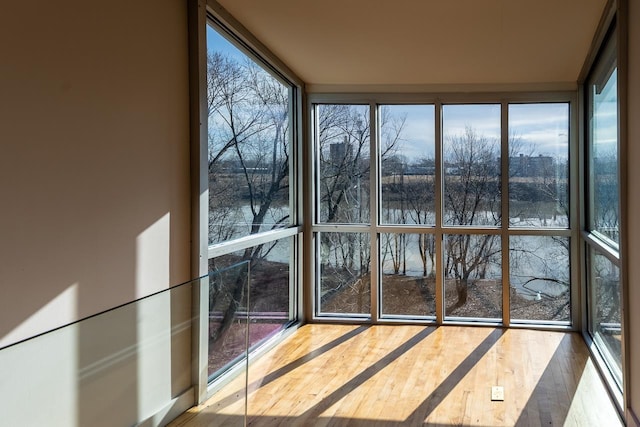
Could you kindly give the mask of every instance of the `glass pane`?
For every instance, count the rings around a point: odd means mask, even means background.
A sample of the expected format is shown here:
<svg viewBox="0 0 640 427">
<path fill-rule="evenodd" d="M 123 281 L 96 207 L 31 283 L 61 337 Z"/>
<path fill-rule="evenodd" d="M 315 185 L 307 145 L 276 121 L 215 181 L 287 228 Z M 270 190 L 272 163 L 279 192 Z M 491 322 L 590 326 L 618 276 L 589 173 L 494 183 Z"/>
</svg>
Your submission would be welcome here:
<svg viewBox="0 0 640 427">
<path fill-rule="evenodd" d="M 277 332 L 283 329 L 285 325 L 294 319 L 294 304 L 295 300 L 291 280 L 291 269 L 293 254 L 294 238 L 290 237 L 262 245 L 259 251 L 255 250 L 251 267 L 251 276 L 249 300 L 249 313 L 250 329 L 249 334 L 250 346 L 254 347 Z"/>
<path fill-rule="evenodd" d="M 212 28 L 207 27 L 208 47 L 207 57 L 208 145 L 209 201 L 209 245 L 291 224 L 290 191 L 290 108 L 291 88 L 284 85 L 219 35 Z"/>
<path fill-rule="evenodd" d="M 615 264 L 592 248 L 590 248 L 590 268 L 588 280 L 590 304 L 589 305 L 590 311 L 589 330 L 597 344 L 618 383 L 622 385 L 621 320 L 621 309 L 622 305 L 621 296 L 620 270 Z"/>
<path fill-rule="evenodd" d="M 559 321 L 570 322 L 570 279 L 569 238 L 550 236 L 510 236 L 510 307 L 512 320 Z"/>
<path fill-rule="evenodd" d="M 382 208 L 380 222 L 384 224 L 418 224 L 435 225 L 434 195 L 435 191 L 435 111 L 433 105 L 385 105 L 380 107 L 381 138 L 381 190 Z"/>
<path fill-rule="evenodd" d="M 509 225 L 519 227 L 558 227 L 565 228 L 569 227 L 568 180 L 569 129 L 569 105 L 565 103 L 547 103 L 543 104 L 509 104 Z"/>
<path fill-rule="evenodd" d="M 502 317 L 502 284 L 500 236 L 490 235 L 444 235 L 445 311 L 445 316 L 479 318 L 500 321 Z"/>
<path fill-rule="evenodd" d="M 380 234 L 380 256 L 382 268 L 381 291 L 382 315 L 435 316 L 435 236 L 431 234 L 394 234 Z"/>
<path fill-rule="evenodd" d="M 319 312 L 324 313 L 361 314 L 370 314 L 370 237 L 368 233 L 318 233 L 317 237 L 319 241 L 320 284 L 318 298 L 319 302 Z"/>
<path fill-rule="evenodd" d="M 369 223 L 370 219 L 369 211 L 370 131 L 370 114 L 368 105 L 316 105 L 317 121 L 316 134 L 319 158 L 318 208 L 319 222 L 328 223 Z"/>
<path fill-rule="evenodd" d="M 194 292 L 198 292 L 202 283 L 197 279 L 128 303 L 4 347 L 0 346 L 0 426 L 123 426 L 144 425 L 157 408 L 164 408 L 174 389 L 174 395 L 190 387 L 192 374 L 191 363 L 192 322 L 191 303 Z M 46 308 L 53 314 L 65 314 L 59 300 Z M 37 407 L 27 413 L 24 407 L 37 401 Z M 70 302 L 79 300 L 66 294 L 63 298 Z M 165 286 L 163 280 L 156 285 Z M 148 408 L 141 411 L 135 409 Z"/>
<path fill-rule="evenodd" d="M 247 304 L 248 288 L 250 272 L 249 261 L 232 262 L 238 259 L 232 256 L 224 256 L 216 260 L 216 264 L 226 266 L 212 270 L 209 276 L 209 355 L 208 372 L 209 378 L 219 375 L 246 356 L 248 348 L 248 315 Z"/>
<path fill-rule="evenodd" d="M 600 233 L 613 242 L 616 248 L 619 243 L 619 197 L 617 136 L 618 130 L 617 123 L 617 70 L 613 68 L 604 72 L 597 81 L 591 85 L 592 107 L 590 125 L 590 172 L 589 177 L 591 190 L 590 211 L 590 229 Z"/>
<path fill-rule="evenodd" d="M 444 224 L 456 226 L 482 225 L 487 226 L 499 226 L 501 221 L 500 197 L 501 193 L 500 174 L 500 105 L 444 105 L 443 110 L 443 130 L 444 184 Z"/>
<path fill-rule="evenodd" d="M 246 346 L 250 350 L 284 328 L 295 317 L 293 293 L 290 280 L 292 260 L 293 236 L 218 257 L 209 260 L 210 277 L 209 350 L 209 375 L 219 374 L 246 354 Z"/>
</svg>

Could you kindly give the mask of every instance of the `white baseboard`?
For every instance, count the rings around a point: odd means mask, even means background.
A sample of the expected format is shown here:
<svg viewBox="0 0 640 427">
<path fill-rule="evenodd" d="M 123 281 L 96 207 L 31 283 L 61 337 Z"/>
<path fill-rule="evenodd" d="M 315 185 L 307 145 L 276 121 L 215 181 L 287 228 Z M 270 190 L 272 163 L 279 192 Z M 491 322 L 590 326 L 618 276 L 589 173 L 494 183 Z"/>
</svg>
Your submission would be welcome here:
<svg viewBox="0 0 640 427">
<path fill-rule="evenodd" d="M 142 421 L 137 424 L 138 427 L 161 427 L 166 425 L 170 422 L 195 405 L 195 392 L 193 386 L 176 397 L 170 400 L 165 407 L 150 417 Z"/>
</svg>

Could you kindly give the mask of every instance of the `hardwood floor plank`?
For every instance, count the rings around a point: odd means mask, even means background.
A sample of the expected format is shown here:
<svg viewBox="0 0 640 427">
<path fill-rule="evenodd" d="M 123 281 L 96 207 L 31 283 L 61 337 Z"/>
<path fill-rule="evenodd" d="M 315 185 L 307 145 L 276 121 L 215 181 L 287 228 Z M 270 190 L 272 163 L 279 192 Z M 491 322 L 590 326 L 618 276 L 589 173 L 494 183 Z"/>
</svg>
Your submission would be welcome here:
<svg viewBox="0 0 640 427">
<path fill-rule="evenodd" d="M 306 325 L 251 365 L 249 371 L 248 426 L 396 426 L 432 425 L 438 427 L 457 425 L 470 426 L 539 426 L 543 425 L 612 426 L 622 425 L 579 334 L 548 331 L 452 326 L 437 327 L 380 325 L 364 327 L 344 325 Z M 231 382 L 202 406 L 193 408 L 169 425 L 176 427 L 242 425 L 244 406 L 242 395 L 245 381 L 243 376 Z M 491 402 L 492 385 L 504 386 L 505 401 Z"/>
</svg>

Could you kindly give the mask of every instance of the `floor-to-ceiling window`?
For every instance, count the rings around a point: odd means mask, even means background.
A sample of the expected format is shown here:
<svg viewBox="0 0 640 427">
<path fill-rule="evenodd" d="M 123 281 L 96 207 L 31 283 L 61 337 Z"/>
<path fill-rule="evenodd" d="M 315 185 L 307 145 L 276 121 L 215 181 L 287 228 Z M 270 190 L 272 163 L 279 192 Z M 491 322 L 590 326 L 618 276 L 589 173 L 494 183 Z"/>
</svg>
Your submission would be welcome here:
<svg viewBox="0 0 640 427">
<path fill-rule="evenodd" d="M 577 179 L 570 179 L 569 159 L 570 147 L 570 105 L 566 103 L 520 103 L 509 105 L 508 118 L 509 131 L 508 144 L 509 162 L 508 173 L 509 257 L 509 281 L 512 291 L 510 309 L 510 321 L 566 322 L 571 319 L 572 297 L 571 280 L 572 244 L 570 224 L 575 229 L 578 224 L 572 224 L 572 212 L 570 200 L 570 185 L 577 183 Z"/>
<path fill-rule="evenodd" d="M 314 238 L 316 255 L 315 318 L 348 318 L 379 321 L 468 322 L 516 324 L 534 323 L 569 327 L 572 323 L 572 275 L 577 264 L 575 244 L 576 211 L 570 200 L 570 154 L 573 145 L 572 94 L 538 94 L 527 99 L 525 94 L 509 100 L 487 96 L 452 96 L 422 103 L 385 103 L 383 94 L 379 102 L 349 103 L 349 96 L 320 95 L 311 97 L 311 119 L 314 144 Z"/>
<path fill-rule="evenodd" d="M 213 379 L 247 356 L 248 352 L 297 319 L 297 272 L 300 232 L 297 208 L 297 170 L 296 123 L 297 87 L 227 30 L 212 19 L 207 26 L 206 88 L 208 123 L 207 153 L 208 199 L 208 262 L 209 278 L 208 301 L 208 376 Z"/>
<path fill-rule="evenodd" d="M 315 126 L 317 179 L 315 205 L 316 223 L 321 225 L 316 240 L 319 264 L 317 293 L 318 311 L 325 313 L 337 313 L 356 316 L 368 316 L 370 312 L 370 287 L 371 243 L 367 225 L 371 222 L 370 202 L 371 190 L 370 174 L 371 166 L 370 105 L 323 104 L 316 106 Z"/>
<path fill-rule="evenodd" d="M 623 383 L 622 320 L 622 292 L 620 254 L 620 204 L 619 169 L 620 159 L 618 135 L 618 92 L 615 32 L 605 41 L 585 86 L 587 125 L 585 155 L 585 228 L 584 233 L 585 251 L 588 332 L 621 391 Z"/>
</svg>

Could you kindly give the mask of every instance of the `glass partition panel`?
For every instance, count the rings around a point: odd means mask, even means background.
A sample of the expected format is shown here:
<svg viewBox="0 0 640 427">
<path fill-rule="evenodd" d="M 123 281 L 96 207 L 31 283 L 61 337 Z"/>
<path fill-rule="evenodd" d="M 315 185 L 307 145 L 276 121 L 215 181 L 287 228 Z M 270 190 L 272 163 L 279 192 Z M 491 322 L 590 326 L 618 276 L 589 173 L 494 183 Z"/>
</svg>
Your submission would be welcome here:
<svg viewBox="0 0 640 427">
<path fill-rule="evenodd" d="M 444 277 L 445 317 L 468 318 L 498 322 L 502 320 L 502 280 L 500 235 L 468 235 L 443 235 L 444 256 Z"/>
<path fill-rule="evenodd" d="M 435 319 L 435 281 L 435 258 L 435 236 L 431 234 L 410 234 L 386 233 L 380 235 L 380 258 L 382 267 L 381 284 L 381 315 L 396 315 L 416 317 L 428 316 Z"/>
<path fill-rule="evenodd" d="M 200 286 L 199 279 L 157 293 L 0 349 L 0 394 L 2 398 L 0 413 L 0 424 L 8 426 L 75 426 L 138 425 L 153 416 L 169 402 L 191 386 L 191 360 L 192 318 L 191 305 L 194 289 Z M 31 411 L 25 411 L 25 401 L 37 407 Z"/>
<path fill-rule="evenodd" d="M 250 264 L 249 260 L 232 263 L 234 256 L 230 255 L 210 260 L 215 262 L 216 268 L 209 273 L 209 355 L 208 372 L 210 379 L 220 374 L 231 367 L 247 355 L 249 344 L 249 302 Z"/>
<path fill-rule="evenodd" d="M 544 227 L 569 228 L 568 181 L 569 131 L 569 103 L 539 103 L 537 104 L 509 104 L 509 225 L 516 227 Z"/>
<path fill-rule="evenodd" d="M 318 286 L 318 312 L 323 313 L 369 315 L 371 304 L 370 284 L 371 280 L 370 269 L 371 250 L 369 233 L 356 233 L 324 232 L 316 234 L 319 247 L 319 272 L 320 286 Z"/>
<path fill-rule="evenodd" d="M 519 320 L 530 321 L 559 321 L 569 323 L 571 318 L 570 275 L 569 238 L 552 236 L 510 236 L 510 246 L 509 250 L 510 262 L 510 306 L 512 323 Z"/>
<path fill-rule="evenodd" d="M 249 311 L 249 343 L 250 349 L 258 346 L 263 342 L 281 330 L 295 319 L 295 294 L 293 284 L 292 269 L 294 255 L 293 251 L 294 245 L 294 236 L 263 244 L 260 248 L 259 256 L 255 257 L 251 264 L 251 271 Z"/>
<path fill-rule="evenodd" d="M 317 209 L 318 223 L 370 223 L 370 216 L 369 196 L 370 192 L 369 178 L 370 164 L 370 114 L 368 105 L 334 105 L 318 104 L 316 108 L 316 140 L 318 157 L 317 159 L 319 172 Z"/>
<path fill-rule="evenodd" d="M 499 226 L 501 222 L 500 144 L 501 126 L 501 114 L 500 105 L 446 105 L 442 106 L 443 128 L 444 195 L 444 224 L 451 226 Z"/>
<path fill-rule="evenodd" d="M 294 237 L 287 237 L 214 258 L 209 260 L 210 277 L 209 374 L 211 378 L 217 376 L 233 365 L 241 358 L 246 356 L 246 350 L 251 351 L 264 341 L 280 331 L 295 319 L 295 301 L 291 268 L 293 264 Z"/>
<path fill-rule="evenodd" d="M 383 105 L 379 107 L 380 123 L 380 147 L 379 151 L 381 170 L 381 213 L 380 222 L 384 224 L 416 224 L 435 225 L 435 178 L 436 174 L 435 159 L 435 110 L 433 105 Z"/>
<path fill-rule="evenodd" d="M 589 246 L 589 272 L 588 276 L 589 298 L 589 330 L 601 353 L 619 385 L 622 385 L 622 359 L 621 342 L 622 332 L 621 323 L 622 309 L 620 271 L 618 267 L 596 249 Z"/>
</svg>

